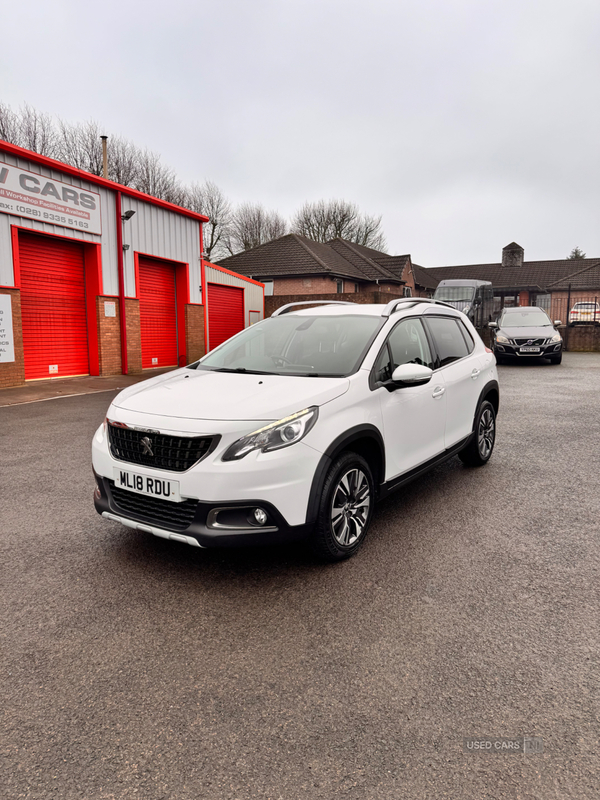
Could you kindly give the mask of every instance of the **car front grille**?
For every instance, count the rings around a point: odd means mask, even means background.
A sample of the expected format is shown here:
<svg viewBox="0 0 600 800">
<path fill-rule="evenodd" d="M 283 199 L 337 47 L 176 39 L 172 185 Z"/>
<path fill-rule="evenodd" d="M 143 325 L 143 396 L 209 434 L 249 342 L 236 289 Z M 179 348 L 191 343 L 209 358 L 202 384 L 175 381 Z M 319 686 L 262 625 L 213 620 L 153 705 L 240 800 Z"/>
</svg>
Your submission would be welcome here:
<svg viewBox="0 0 600 800">
<path fill-rule="evenodd" d="M 517 338 L 513 340 L 517 346 L 540 346 L 544 344 L 546 340 L 543 338 L 539 338 L 532 340 L 527 339 L 523 338 Z"/>
<path fill-rule="evenodd" d="M 112 456 L 119 460 L 135 464 L 169 471 L 180 472 L 186 471 L 200 460 L 208 453 L 214 437 L 196 437 L 174 436 L 158 433 L 137 430 L 108 423 L 110 448 Z"/>
<path fill-rule="evenodd" d="M 196 512 L 198 501 L 190 499 L 177 503 L 128 491 L 116 486 L 113 480 L 108 481 L 115 509 L 122 512 L 126 517 L 133 517 L 158 527 L 176 531 L 185 530 L 192 522 Z"/>
</svg>

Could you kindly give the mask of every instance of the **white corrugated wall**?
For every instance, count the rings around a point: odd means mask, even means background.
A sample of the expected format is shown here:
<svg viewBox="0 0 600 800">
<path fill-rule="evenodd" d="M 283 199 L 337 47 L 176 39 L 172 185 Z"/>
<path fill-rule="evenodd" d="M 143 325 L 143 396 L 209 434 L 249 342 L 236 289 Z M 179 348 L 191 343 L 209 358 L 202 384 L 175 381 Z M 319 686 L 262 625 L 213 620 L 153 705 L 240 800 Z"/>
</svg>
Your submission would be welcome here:
<svg viewBox="0 0 600 800">
<path fill-rule="evenodd" d="M 42 222 L 32 218 L 0 214 L 0 286 L 14 286 L 14 277 L 12 247 L 10 232 L 11 225 L 82 241 L 102 243 L 103 290 L 105 294 L 118 294 L 118 275 L 116 253 L 116 214 L 114 193 L 95 184 L 63 173 L 57 170 L 50 169 L 35 162 L 13 156 L 5 151 L 0 151 L 0 162 L 55 180 L 64 182 L 82 190 L 86 190 L 101 195 L 102 235 L 100 236 L 73 229 Z"/>
<path fill-rule="evenodd" d="M 130 220 L 123 222 L 123 244 L 130 244 L 129 249 L 124 254 L 125 293 L 130 297 L 135 297 L 135 287 L 134 252 L 189 264 L 190 292 L 190 303 L 201 303 L 200 229 L 199 221 L 140 200 L 122 195 L 122 214 L 131 209 L 136 212 Z"/>
<path fill-rule="evenodd" d="M 189 264 L 190 286 L 190 302 L 201 303 L 200 226 L 199 221 L 122 194 L 122 212 L 132 209 L 137 213 L 129 220 L 122 223 L 123 244 L 130 244 L 129 250 L 124 251 L 125 296 L 134 297 L 136 293 L 134 263 L 134 252 Z M 102 253 L 103 293 L 109 295 L 119 295 L 117 253 L 116 191 L 106 189 L 95 184 L 5 152 L 0 150 L 0 161 L 27 171 L 65 183 L 101 195 L 102 234 L 98 235 L 38 221 L 33 218 L 14 216 L 0 213 L 0 286 L 14 286 L 13 258 L 10 231 L 11 225 L 82 241 L 101 243 Z"/>
</svg>

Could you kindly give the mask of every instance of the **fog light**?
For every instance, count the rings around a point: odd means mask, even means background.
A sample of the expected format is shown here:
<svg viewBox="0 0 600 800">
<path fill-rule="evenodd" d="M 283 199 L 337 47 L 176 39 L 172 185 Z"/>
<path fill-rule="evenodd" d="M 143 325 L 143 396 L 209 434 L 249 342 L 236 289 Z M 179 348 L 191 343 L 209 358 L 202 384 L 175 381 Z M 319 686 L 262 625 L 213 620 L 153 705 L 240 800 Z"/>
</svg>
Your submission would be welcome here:
<svg viewBox="0 0 600 800">
<path fill-rule="evenodd" d="M 257 524 L 263 526 L 267 521 L 267 515 L 264 510 L 260 508 L 255 508 L 253 515 L 255 520 Z"/>
<path fill-rule="evenodd" d="M 94 499 L 99 500 L 101 497 L 101 491 L 97 481 L 95 483 L 94 495 Z"/>
</svg>

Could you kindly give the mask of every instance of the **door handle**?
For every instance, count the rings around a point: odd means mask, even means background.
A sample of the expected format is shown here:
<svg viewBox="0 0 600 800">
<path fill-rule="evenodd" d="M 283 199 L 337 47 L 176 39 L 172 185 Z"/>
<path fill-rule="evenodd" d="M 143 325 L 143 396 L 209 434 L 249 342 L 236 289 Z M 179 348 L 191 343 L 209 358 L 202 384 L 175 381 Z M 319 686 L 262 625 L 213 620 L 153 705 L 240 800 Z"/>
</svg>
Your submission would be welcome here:
<svg viewBox="0 0 600 800">
<path fill-rule="evenodd" d="M 471 376 L 474 380 L 477 378 L 481 371 L 480 369 L 476 368 L 475 367 L 472 371 Z"/>
<path fill-rule="evenodd" d="M 433 398 L 437 398 L 442 396 L 445 392 L 445 387 L 436 387 L 433 392 L 432 395 Z"/>
</svg>

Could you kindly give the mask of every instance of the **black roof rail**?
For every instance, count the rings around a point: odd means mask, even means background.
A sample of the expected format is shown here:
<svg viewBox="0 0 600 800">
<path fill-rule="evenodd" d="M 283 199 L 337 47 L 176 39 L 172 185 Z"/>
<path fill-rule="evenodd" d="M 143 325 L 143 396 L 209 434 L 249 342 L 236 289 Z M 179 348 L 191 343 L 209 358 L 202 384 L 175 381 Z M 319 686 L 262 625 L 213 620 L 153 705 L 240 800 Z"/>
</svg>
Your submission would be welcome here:
<svg viewBox="0 0 600 800">
<path fill-rule="evenodd" d="M 455 307 L 447 303 L 437 300 L 429 298 L 413 297 L 403 297 L 391 301 L 387 304 L 382 312 L 382 317 L 388 317 L 397 310 L 399 305 L 410 304 L 414 305 L 420 303 L 434 304 L 444 306 L 456 310 Z"/>
<path fill-rule="evenodd" d="M 333 304 L 356 305 L 358 304 L 348 301 L 315 300 L 313 301 L 298 301 L 284 305 L 274 311 L 271 316 L 273 317 L 278 316 L 285 312 L 292 307 L 301 306 L 322 304 L 326 305 Z"/>
</svg>

